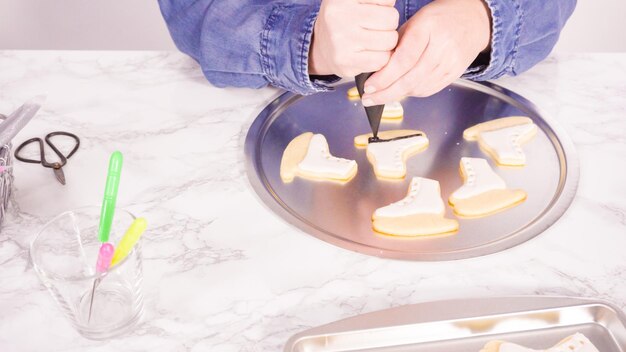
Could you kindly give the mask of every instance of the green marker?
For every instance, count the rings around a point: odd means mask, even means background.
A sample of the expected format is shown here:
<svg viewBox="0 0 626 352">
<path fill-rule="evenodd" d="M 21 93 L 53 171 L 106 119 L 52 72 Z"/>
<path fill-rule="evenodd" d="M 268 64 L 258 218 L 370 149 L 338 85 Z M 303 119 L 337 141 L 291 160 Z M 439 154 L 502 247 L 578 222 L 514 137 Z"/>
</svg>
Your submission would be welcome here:
<svg viewBox="0 0 626 352">
<path fill-rule="evenodd" d="M 101 210 L 100 221 L 98 235 L 100 242 L 108 242 L 111 226 L 115 211 L 118 189 L 123 161 L 123 157 L 120 151 L 116 151 L 111 154 L 108 171 L 106 182 L 104 197 Z"/>
</svg>

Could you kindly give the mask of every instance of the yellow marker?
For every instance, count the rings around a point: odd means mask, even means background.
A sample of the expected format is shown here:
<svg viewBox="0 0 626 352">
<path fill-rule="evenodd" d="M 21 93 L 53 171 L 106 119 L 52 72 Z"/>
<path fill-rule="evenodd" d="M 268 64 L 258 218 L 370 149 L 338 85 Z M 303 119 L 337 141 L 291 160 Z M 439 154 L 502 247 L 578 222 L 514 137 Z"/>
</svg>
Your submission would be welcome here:
<svg viewBox="0 0 626 352">
<path fill-rule="evenodd" d="M 136 218 L 128 229 L 125 234 L 120 241 L 115 250 L 113 257 L 111 261 L 111 266 L 113 266 L 124 259 L 131 251 L 134 246 L 138 241 L 141 236 L 144 232 L 147 226 L 147 221 L 143 218 Z"/>
</svg>

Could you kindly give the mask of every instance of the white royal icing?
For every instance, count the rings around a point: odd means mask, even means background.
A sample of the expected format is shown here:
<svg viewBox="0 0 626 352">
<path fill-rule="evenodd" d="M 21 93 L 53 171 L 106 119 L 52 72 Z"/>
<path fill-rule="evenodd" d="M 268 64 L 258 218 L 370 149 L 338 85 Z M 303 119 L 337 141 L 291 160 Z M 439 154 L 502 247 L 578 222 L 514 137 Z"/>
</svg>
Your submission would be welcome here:
<svg viewBox="0 0 626 352">
<path fill-rule="evenodd" d="M 415 147 L 425 145 L 429 142 L 425 136 L 422 135 L 385 142 L 369 143 L 367 147 L 367 154 L 372 156 L 375 159 L 378 170 L 394 173 L 403 173 L 405 170 L 405 162 L 402 155 L 408 150 Z"/>
<path fill-rule="evenodd" d="M 395 101 L 387 104 L 385 104 L 383 112 L 383 118 L 388 117 L 393 117 L 402 116 L 404 111 L 402 106 L 400 102 Z"/>
<path fill-rule="evenodd" d="M 439 182 L 435 180 L 418 177 L 414 177 L 411 182 L 407 196 L 401 200 L 376 210 L 374 214 L 375 217 L 399 217 L 417 214 L 435 214 L 440 215 L 444 213 L 445 207 L 441 198 Z"/>
<path fill-rule="evenodd" d="M 494 152 L 500 160 L 505 160 L 514 161 L 521 164 L 525 163 L 526 159 L 524 152 L 521 146 L 521 140 L 526 136 L 536 130 L 536 125 L 532 123 L 528 123 L 490 131 L 484 131 L 480 132 L 480 138 L 484 144 L 494 151 Z"/>
<path fill-rule="evenodd" d="M 582 334 L 576 333 L 564 343 L 558 345 L 546 350 L 536 350 L 527 348 L 511 343 L 504 343 L 500 345 L 499 352 L 537 352 L 541 351 L 548 352 L 599 352 L 591 342 Z"/>
<path fill-rule="evenodd" d="M 463 185 L 452 194 L 452 197 L 458 199 L 465 199 L 473 197 L 492 190 L 502 189 L 506 189 L 506 185 L 503 179 L 496 174 L 491 168 L 486 160 L 481 158 L 475 158 L 463 157 L 461 160 L 462 167 L 466 176 Z"/>
<path fill-rule="evenodd" d="M 356 161 L 335 157 L 330 154 L 328 144 L 326 138 L 320 134 L 314 134 L 310 141 L 306 155 L 302 161 L 297 165 L 300 170 L 316 174 L 330 174 L 335 175 L 339 178 L 347 178 L 356 166 Z"/>
</svg>

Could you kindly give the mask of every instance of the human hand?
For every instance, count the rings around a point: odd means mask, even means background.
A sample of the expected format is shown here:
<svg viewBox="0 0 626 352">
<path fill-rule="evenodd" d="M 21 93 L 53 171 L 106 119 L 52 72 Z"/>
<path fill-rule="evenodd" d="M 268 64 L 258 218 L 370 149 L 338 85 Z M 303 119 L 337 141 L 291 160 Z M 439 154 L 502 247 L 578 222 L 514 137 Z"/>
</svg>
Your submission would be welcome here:
<svg viewBox="0 0 626 352">
<path fill-rule="evenodd" d="M 313 37 L 309 55 L 309 74 L 322 75 L 328 75 L 333 74 L 342 77 L 352 77 L 364 72 L 371 72 L 380 70 L 389 61 L 392 51 L 397 46 L 398 36 L 397 28 L 399 21 L 399 12 L 394 8 L 395 0 L 323 0 L 314 27 Z"/>
<path fill-rule="evenodd" d="M 399 29 L 400 39 L 394 53 L 385 67 L 371 76 L 365 84 L 365 94 L 363 98 L 363 105 L 368 106 L 383 104 L 409 96 L 423 97 L 432 95 L 444 88 L 462 75 L 475 59 L 481 51 L 488 49 L 491 35 L 490 12 L 483 0 L 434 0 L 420 10 Z"/>
</svg>

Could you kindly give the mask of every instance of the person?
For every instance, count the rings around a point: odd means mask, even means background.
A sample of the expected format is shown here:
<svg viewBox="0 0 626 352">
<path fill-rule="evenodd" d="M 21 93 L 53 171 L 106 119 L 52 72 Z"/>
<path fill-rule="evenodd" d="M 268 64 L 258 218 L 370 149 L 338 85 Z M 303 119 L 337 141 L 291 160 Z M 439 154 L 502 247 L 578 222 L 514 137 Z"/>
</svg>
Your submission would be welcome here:
<svg viewBox="0 0 626 352">
<path fill-rule="evenodd" d="M 574 10 L 577 0 L 272 0 L 158 0 L 172 37 L 179 49 L 193 58 L 199 63 L 207 80 L 217 87 L 231 86 L 260 88 L 271 85 L 304 95 L 330 90 L 330 84 L 340 77 L 351 77 L 363 72 L 377 72 L 366 81 L 363 104 L 367 106 L 386 103 L 408 96 L 424 97 L 436 93 L 460 77 L 475 80 L 495 79 L 505 74 L 516 75 L 528 69 L 546 57 L 554 46 L 565 23 Z"/>
</svg>

